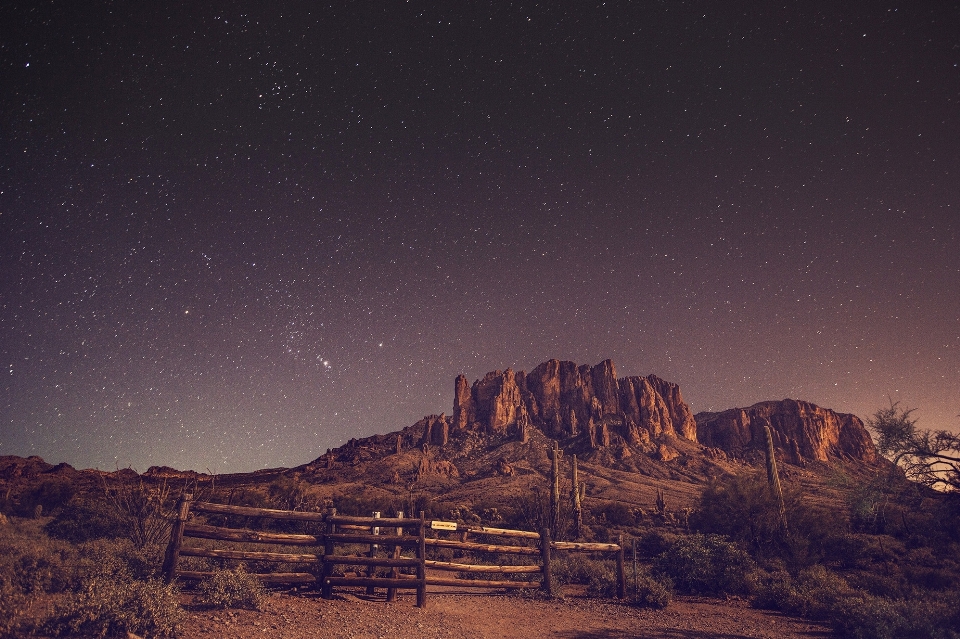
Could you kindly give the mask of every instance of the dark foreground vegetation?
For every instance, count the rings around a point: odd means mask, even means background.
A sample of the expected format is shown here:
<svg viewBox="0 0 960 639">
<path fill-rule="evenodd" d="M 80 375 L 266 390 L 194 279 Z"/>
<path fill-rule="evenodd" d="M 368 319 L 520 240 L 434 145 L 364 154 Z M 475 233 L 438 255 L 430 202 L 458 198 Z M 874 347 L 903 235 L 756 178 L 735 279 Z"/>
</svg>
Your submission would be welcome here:
<svg viewBox="0 0 960 639">
<path fill-rule="evenodd" d="M 675 513 L 660 498 L 649 511 L 615 502 L 587 502 L 579 537 L 589 541 L 616 541 L 622 534 L 628 551 L 628 600 L 635 605 L 663 608 L 678 594 L 742 598 L 755 606 L 828 622 L 840 637 L 945 639 L 960 637 L 960 501 L 956 492 L 935 491 L 919 482 L 908 482 L 897 468 L 878 472 L 871 481 L 849 480 L 838 465 L 833 478 L 846 496 L 846 503 L 817 508 L 789 482 L 783 482 L 783 514 L 764 473 L 719 478 L 708 485 L 695 509 Z M 142 479 L 116 480 L 93 492 L 76 493 L 71 485 L 52 479 L 6 496 L 0 518 L 0 637 L 126 636 L 127 631 L 145 637 L 174 637 L 184 614 L 178 587 L 161 581 L 160 568 L 174 503 L 181 490 L 196 491 L 196 487 L 145 484 Z M 576 522 L 565 505 L 558 517 L 550 511 L 548 495 L 536 493 L 508 502 L 463 506 L 413 492 L 401 501 L 388 503 L 354 496 L 324 501 L 313 485 L 283 476 L 266 486 L 209 491 L 200 498 L 224 503 L 307 511 L 334 504 L 342 514 L 369 515 L 371 511 L 417 513 L 425 510 L 426 516 L 533 530 L 550 523 L 556 539 L 573 538 Z M 188 569 L 214 571 L 213 576 L 193 587 L 195 606 L 259 608 L 268 592 L 249 572 L 270 571 L 270 564 L 241 566 L 225 560 L 188 557 Z M 585 585 L 596 596 L 614 596 L 614 562 L 582 555 L 558 553 L 551 568 L 560 583 Z M 303 533 L 310 524 L 209 516 L 208 523 Z M 309 571 L 310 565 L 290 569 Z"/>
</svg>

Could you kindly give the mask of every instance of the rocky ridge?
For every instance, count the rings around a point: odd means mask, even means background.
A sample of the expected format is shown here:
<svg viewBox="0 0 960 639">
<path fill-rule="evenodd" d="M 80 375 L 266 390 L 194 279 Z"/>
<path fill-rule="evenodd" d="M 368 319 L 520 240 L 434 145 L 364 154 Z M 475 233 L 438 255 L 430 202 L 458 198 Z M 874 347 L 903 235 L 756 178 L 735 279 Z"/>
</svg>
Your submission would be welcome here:
<svg viewBox="0 0 960 639">
<path fill-rule="evenodd" d="M 417 493 L 465 504 L 501 500 L 543 489 L 550 472 L 549 447 L 556 440 L 566 460 L 577 454 L 586 498 L 635 504 L 651 504 L 662 489 L 672 506 L 690 507 L 710 477 L 747 472 L 764 458 L 765 427 L 770 425 L 782 475 L 815 488 L 810 494 L 830 492 L 823 479 L 833 463 L 845 464 L 845 474 L 869 474 L 881 459 L 860 419 L 797 400 L 762 402 L 751 407 L 693 415 L 678 386 L 654 375 L 618 377 L 614 362 L 607 360 L 591 366 L 550 359 L 529 371 L 493 371 L 470 384 L 462 374 L 455 379 L 452 415 L 430 415 L 401 430 L 352 440 L 301 466 L 215 476 L 157 466 L 140 475 L 127 468 L 113 472 L 77 471 L 64 464 L 55 467 L 38 458 L 0 458 L 0 488 L 57 475 L 76 475 L 76 479 L 100 486 L 104 475 L 165 481 L 175 479 L 219 487 L 262 486 L 286 476 L 306 480 L 327 495 L 391 495 L 401 499 Z"/>
<path fill-rule="evenodd" d="M 764 426 L 770 425 L 783 475 L 817 483 L 816 476 L 833 462 L 844 463 L 853 472 L 868 471 L 879 459 L 869 434 L 858 418 L 796 400 L 763 402 L 752 407 L 694 416 L 677 386 L 653 375 L 618 377 L 614 363 L 608 359 L 592 367 L 551 359 L 529 371 L 495 370 L 470 384 L 462 374 L 455 379 L 452 415 L 430 415 L 400 431 L 354 440 L 295 470 L 315 483 L 338 483 L 343 491 L 364 487 L 392 492 L 422 490 L 468 500 L 495 492 L 523 491 L 542 484 L 549 471 L 548 449 L 554 439 L 566 457 L 576 454 L 588 479 L 589 497 L 645 501 L 660 488 L 671 491 L 676 501 L 690 504 L 709 477 L 742 472 L 762 461 L 765 444 Z"/>
<path fill-rule="evenodd" d="M 470 384 L 463 374 L 455 379 L 452 416 L 431 415 L 396 435 L 397 452 L 410 446 L 443 448 L 472 437 L 492 444 L 507 441 L 527 442 L 535 434 L 559 441 L 562 448 L 590 457 L 604 457 L 595 453 L 613 453 L 619 460 L 640 453 L 668 463 L 681 455 L 676 449 L 686 444 L 698 444 L 707 457 L 750 459 L 765 446 L 764 426 L 771 426 L 775 447 L 789 464 L 802 465 L 809 461 L 847 460 L 873 464 L 879 457 L 863 422 L 854 415 L 838 413 L 801 400 L 764 401 L 748 408 L 734 408 L 722 412 L 693 415 L 678 386 L 654 375 L 619 377 L 611 359 L 592 366 L 550 359 L 527 373 L 510 369 L 493 371 Z"/>
<path fill-rule="evenodd" d="M 718 448 L 733 456 L 749 457 L 752 451 L 762 450 L 766 445 L 764 426 L 770 426 L 775 448 L 782 452 L 786 461 L 801 466 L 811 460 L 825 462 L 831 459 L 840 459 L 872 464 L 878 461 L 878 454 L 871 438 L 862 421 L 856 415 L 839 413 L 799 400 L 786 399 L 779 401 L 760 402 L 748 408 L 736 408 L 717 413 L 700 413 L 696 415 L 698 442 L 705 446 Z"/>
</svg>

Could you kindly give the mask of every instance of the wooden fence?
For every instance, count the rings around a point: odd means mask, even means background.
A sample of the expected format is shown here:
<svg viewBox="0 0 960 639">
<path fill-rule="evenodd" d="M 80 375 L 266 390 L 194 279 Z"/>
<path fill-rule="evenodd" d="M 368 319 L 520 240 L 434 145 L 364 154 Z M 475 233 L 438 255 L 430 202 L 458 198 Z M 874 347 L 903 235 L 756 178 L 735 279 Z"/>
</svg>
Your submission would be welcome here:
<svg viewBox="0 0 960 639">
<path fill-rule="evenodd" d="M 455 522 L 427 521 L 421 513 L 419 518 L 404 517 L 402 512 L 393 518 L 341 516 L 332 508 L 325 513 L 300 512 L 236 506 L 193 501 L 186 494 L 179 502 L 163 569 L 167 582 L 175 579 L 196 580 L 211 576 L 211 572 L 180 569 L 180 557 L 189 556 L 235 560 L 317 565 L 314 572 L 273 572 L 256 574 L 265 584 L 319 584 L 323 597 L 330 598 L 335 587 L 365 587 L 371 595 L 375 588 L 386 588 L 388 602 L 395 598 L 397 589 L 416 589 L 418 607 L 425 606 L 427 585 L 487 588 L 539 588 L 550 594 L 556 593 L 550 567 L 551 553 L 558 551 L 616 553 L 617 562 L 617 597 L 625 597 L 624 546 L 620 544 L 565 542 L 551 542 L 549 530 L 545 529 L 539 533 L 459 524 Z M 280 533 L 188 523 L 190 511 L 197 513 L 233 515 L 317 524 L 317 534 Z M 183 545 L 184 537 L 222 541 L 323 547 L 323 554 L 264 552 Z M 487 554 L 537 557 L 537 563 L 513 565 L 453 562 L 427 559 L 427 547 L 458 551 L 475 556 Z M 427 576 L 428 569 L 470 575 L 502 575 L 501 580 Z M 360 544 L 368 547 L 367 556 L 337 554 L 337 545 Z M 366 568 L 365 574 L 350 577 L 335 575 L 335 567 L 344 564 Z M 536 545 L 485 543 L 488 537 L 524 540 Z M 377 576 L 377 568 L 389 569 L 389 577 Z M 508 579 L 508 575 L 529 575 L 527 580 Z M 456 534 L 458 539 L 442 538 L 441 534 Z M 468 541 L 468 536 L 479 537 L 485 541 Z M 413 549 L 413 556 L 404 556 L 402 551 Z M 393 534 L 381 534 L 383 529 L 393 530 Z M 382 548 L 388 556 L 377 556 Z"/>
</svg>

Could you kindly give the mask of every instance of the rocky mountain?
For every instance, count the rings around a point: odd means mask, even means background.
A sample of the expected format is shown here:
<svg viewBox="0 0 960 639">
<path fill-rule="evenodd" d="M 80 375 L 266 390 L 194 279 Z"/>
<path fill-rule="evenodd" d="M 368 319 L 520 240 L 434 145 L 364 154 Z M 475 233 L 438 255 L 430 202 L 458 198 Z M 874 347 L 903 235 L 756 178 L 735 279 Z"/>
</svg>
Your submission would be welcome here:
<svg viewBox="0 0 960 639">
<path fill-rule="evenodd" d="M 771 428 L 775 448 L 783 453 L 786 461 L 801 466 L 811 460 L 825 462 L 831 459 L 851 460 L 873 465 L 879 456 L 872 440 L 862 421 L 856 415 L 839 413 L 803 401 L 786 399 L 785 400 L 760 402 L 748 408 L 736 408 L 717 413 L 700 413 L 696 415 L 697 439 L 704 446 L 718 448 L 735 457 L 749 457 L 753 451 L 762 451 L 766 444 L 764 426 Z"/>
<path fill-rule="evenodd" d="M 661 489 L 677 504 L 691 505 L 709 477 L 746 472 L 763 461 L 764 425 L 771 426 L 783 476 L 816 487 L 815 493 L 825 493 L 819 476 L 829 474 L 833 463 L 844 464 L 846 474 L 867 472 L 879 458 L 868 433 L 859 419 L 800 401 L 765 402 L 750 408 L 693 415 L 678 386 L 653 375 L 618 377 L 614 363 L 608 360 L 592 366 L 550 359 L 529 371 L 493 371 L 470 384 L 463 374 L 455 378 L 452 415 L 431 415 L 400 431 L 354 440 L 295 470 L 314 484 L 337 484 L 340 491 L 429 492 L 466 503 L 525 491 L 544 485 L 550 465 L 546 452 L 556 440 L 566 460 L 576 454 L 587 482 L 587 498 L 649 503 Z"/>
<path fill-rule="evenodd" d="M 490 372 L 470 386 L 463 374 L 456 378 L 452 418 L 441 416 L 429 420 L 424 442 L 444 446 L 451 436 L 457 437 L 471 432 L 499 438 L 512 437 L 526 442 L 533 428 L 549 437 L 589 450 L 626 445 L 647 449 L 662 435 L 696 442 L 696 423 L 688 405 L 684 402 L 678 386 L 654 376 L 618 378 L 614 364 L 610 359 L 593 366 L 576 364 L 568 361 L 548 360 L 529 372 L 508 370 Z"/>
<path fill-rule="evenodd" d="M 619 377 L 611 360 L 592 366 L 550 359 L 529 371 L 493 371 L 470 384 L 462 374 L 455 379 L 452 415 L 429 415 L 402 430 L 355 439 L 302 466 L 214 476 L 155 466 L 139 477 L 152 481 L 174 481 L 239 490 L 295 479 L 308 482 L 327 499 L 348 496 L 392 500 L 418 495 L 457 504 L 502 502 L 545 489 L 551 468 L 547 452 L 556 440 L 563 456 L 563 473 L 569 473 L 568 460 L 576 454 L 587 502 L 621 502 L 645 508 L 654 504 L 658 494 L 664 494 L 673 509 L 691 507 L 711 477 L 752 471 L 763 460 L 764 426 L 770 426 L 783 478 L 807 486 L 807 493 L 829 500 L 832 489 L 825 480 L 840 463 L 846 476 L 868 476 L 882 461 L 860 419 L 797 400 L 762 402 L 751 407 L 693 415 L 678 386 L 652 375 Z M 38 459 L 0 458 L 0 488 L 10 494 L 11 486 L 56 474 L 73 474 L 102 487 L 101 471 L 76 471 L 64 465 L 57 468 Z M 128 469 L 111 473 L 121 480 L 120 474 L 137 474 Z"/>
<path fill-rule="evenodd" d="M 693 415 L 678 386 L 652 375 L 618 378 L 614 362 L 607 360 L 592 366 L 550 359 L 528 372 L 492 371 L 470 385 L 464 375 L 456 377 L 452 416 L 427 416 L 407 435 L 410 444 L 443 447 L 470 434 L 481 436 L 491 442 L 528 441 L 535 431 L 550 439 L 558 440 L 563 448 L 590 455 L 594 450 L 652 454 L 661 461 L 670 461 L 678 455 L 673 449 L 681 442 L 701 444 L 706 455 L 723 455 L 745 460 L 765 447 L 764 426 L 771 426 L 775 447 L 783 453 L 786 462 L 802 466 L 808 461 L 853 460 L 869 464 L 877 462 L 877 452 L 863 422 L 855 415 L 843 414 L 798 400 L 767 401 L 745 408 Z"/>
</svg>

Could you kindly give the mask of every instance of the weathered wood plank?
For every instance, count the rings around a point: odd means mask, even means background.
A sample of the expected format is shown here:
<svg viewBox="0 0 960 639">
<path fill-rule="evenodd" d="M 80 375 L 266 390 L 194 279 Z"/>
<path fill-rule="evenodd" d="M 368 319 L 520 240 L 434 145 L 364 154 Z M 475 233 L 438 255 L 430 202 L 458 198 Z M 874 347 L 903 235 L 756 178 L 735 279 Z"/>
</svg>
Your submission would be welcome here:
<svg viewBox="0 0 960 639">
<path fill-rule="evenodd" d="M 406 589 L 417 589 L 419 584 L 417 579 L 404 579 L 357 577 L 327 577 L 324 584 L 331 587 L 336 586 L 385 588 Z"/>
<path fill-rule="evenodd" d="M 339 525 L 361 525 L 367 528 L 371 526 L 388 527 L 415 527 L 419 525 L 420 519 L 398 517 L 392 518 L 379 518 L 356 516 L 336 515 L 328 518 L 328 522 Z"/>
<path fill-rule="evenodd" d="M 419 559 L 415 558 L 406 558 L 402 557 L 398 558 L 339 556 L 325 556 L 321 559 L 326 563 L 337 565 L 359 565 L 368 566 L 399 567 L 416 567 L 419 563 Z"/>
<path fill-rule="evenodd" d="M 453 540 L 433 539 L 425 539 L 425 545 L 430 546 L 459 549 L 464 551 L 530 555 L 539 555 L 541 551 L 536 548 L 517 546 L 511 546 L 484 544 L 471 542 L 462 542 Z"/>
<path fill-rule="evenodd" d="M 316 577 L 310 573 L 254 573 L 253 576 L 257 577 L 260 581 L 266 584 L 281 583 L 315 583 Z M 186 571 L 182 570 L 177 572 L 177 577 L 182 579 L 191 580 L 199 580 L 213 576 L 214 572 L 204 571 Z"/>
<path fill-rule="evenodd" d="M 187 537 L 213 539 L 217 540 L 258 543 L 272 543 L 276 544 L 314 546 L 323 544 L 322 536 L 266 532 L 236 529 L 195 524 L 185 524 L 182 534 Z"/>
<path fill-rule="evenodd" d="M 541 588 L 541 582 L 535 581 L 522 582 L 516 581 L 468 580 L 436 577 L 427 577 L 426 580 L 427 585 L 435 585 L 465 587 L 486 588 L 498 588 L 535 589 Z"/>
<path fill-rule="evenodd" d="M 425 560 L 425 566 L 439 570 L 472 573 L 495 573 L 512 574 L 539 573 L 543 570 L 537 565 L 528 565 L 520 566 L 508 565 L 504 566 L 490 565 L 465 564 L 431 560 Z"/>
<path fill-rule="evenodd" d="M 292 511 L 229 505 L 206 502 L 196 502 L 192 504 L 191 509 L 196 512 L 204 512 L 269 518 L 283 520 L 318 522 L 323 522 L 325 513 Z"/>
<path fill-rule="evenodd" d="M 477 534 L 482 534 L 496 536 L 523 538 L 539 540 L 540 536 L 539 533 L 528 531 L 495 528 L 475 525 L 458 525 L 457 530 L 461 530 Z"/>
<path fill-rule="evenodd" d="M 320 563 L 322 556 L 315 554 L 302 554 L 246 551 L 223 549 L 211 549 L 195 547 L 182 547 L 180 554 L 186 556 L 194 556 L 253 561 L 267 561 L 287 563 Z"/>
<path fill-rule="evenodd" d="M 169 583 L 176 578 L 178 568 L 180 551 L 181 549 L 184 529 L 187 520 L 193 494 L 185 493 L 180 498 L 177 505 L 177 517 L 173 524 L 171 531 L 171 537 L 165 555 L 164 563 L 162 569 L 165 581 Z"/>
<path fill-rule="evenodd" d="M 596 552 L 619 552 L 621 547 L 617 544 L 601 543 L 565 542 L 560 542 L 556 541 L 551 543 L 551 548 L 557 550 L 583 551 Z"/>
<path fill-rule="evenodd" d="M 408 536 L 380 536 L 368 534 L 338 533 L 326 534 L 326 540 L 336 543 L 377 544 L 388 547 L 396 545 L 400 545 L 406 547 L 413 547 L 417 545 L 418 541 L 418 537 Z"/>
</svg>

